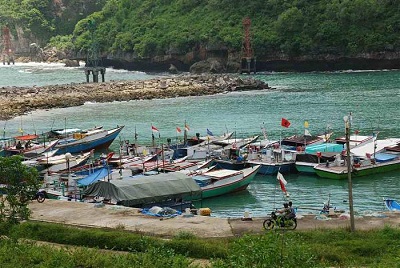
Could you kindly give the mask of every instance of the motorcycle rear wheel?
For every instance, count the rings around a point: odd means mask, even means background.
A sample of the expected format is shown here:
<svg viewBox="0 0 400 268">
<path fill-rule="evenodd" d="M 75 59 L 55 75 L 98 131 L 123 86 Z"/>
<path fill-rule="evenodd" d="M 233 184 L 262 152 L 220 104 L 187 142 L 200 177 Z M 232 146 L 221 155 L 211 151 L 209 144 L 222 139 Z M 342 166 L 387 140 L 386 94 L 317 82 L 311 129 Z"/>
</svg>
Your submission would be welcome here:
<svg viewBox="0 0 400 268">
<path fill-rule="evenodd" d="M 291 230 L 295 230 L 297 227 L 297 220 L 295 219 L 291 219 L 287 221 L 290 221 L 290 223 L 288 227 L 287 228 Z"/>
<path fill-rule="evenodd" d="M 275 225 L 274 221 L 270 219 L 266 219 L 263 223 L 263 226 L 265 230 L 270 230 L 274 229 Z"/>
</svg>

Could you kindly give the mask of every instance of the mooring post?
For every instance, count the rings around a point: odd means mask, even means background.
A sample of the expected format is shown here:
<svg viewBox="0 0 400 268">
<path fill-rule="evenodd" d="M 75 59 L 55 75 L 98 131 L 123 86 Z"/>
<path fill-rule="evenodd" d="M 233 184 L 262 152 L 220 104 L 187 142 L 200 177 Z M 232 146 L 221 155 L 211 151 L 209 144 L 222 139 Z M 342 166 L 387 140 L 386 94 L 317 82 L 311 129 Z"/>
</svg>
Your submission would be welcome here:
<svg viewBox="0 0 400 268">
<path fill-rule="evenodd" d="M 103 68 L 100 70 L 102 78 L 102 82 L 105 82 L 105 74 L 106 70 L 107 69 Z"/>
<path fill-rule="evenodd" d="M 93 76 L 93 82 L 97 83 L 98 82 L 98 78 L 99 72 L 97 69 L 93 69 L 95 70 L 92 70 Z"/>
<path fill-rule="evenodd" d="M 89 79 L 90 75 L 90 70 L 85 69 L 86 81 L 88 84 L 90 81 L 90 77 Z"/>
</svg>

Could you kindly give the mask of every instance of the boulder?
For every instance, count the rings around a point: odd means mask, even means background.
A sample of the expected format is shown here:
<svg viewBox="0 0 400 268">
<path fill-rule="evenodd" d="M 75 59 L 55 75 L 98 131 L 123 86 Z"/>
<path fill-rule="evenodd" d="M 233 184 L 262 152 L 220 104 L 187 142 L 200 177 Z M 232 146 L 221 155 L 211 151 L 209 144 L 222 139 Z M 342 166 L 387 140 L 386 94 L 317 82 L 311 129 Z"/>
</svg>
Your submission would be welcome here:
<svg viewBox="0 0 400 268">
<path fill-rule="evenodd" d="M 78 61 L 76 60 L 64 59 L 63 62 L 65 65 L 65 67 L 78 67 L 80 66 Z"/>
<path fill-rule="evenodd" d="M 224 66 L 222 65 L 220 61 L 214 58 L 210 58 L 210 59 L 205 60 L 194 63 L 190 68 L 190 72 L 193 73 L 197 74 L 206 73 L 223 73 L 226 71 Z"/>
<path fill-rule="evenodd" d="M 173 74 L 177 74 L 178 72 L 178 70 L 176 66 L 172 64 L 170 64 L 169 71 L 169 73 Z"/>
</svg>

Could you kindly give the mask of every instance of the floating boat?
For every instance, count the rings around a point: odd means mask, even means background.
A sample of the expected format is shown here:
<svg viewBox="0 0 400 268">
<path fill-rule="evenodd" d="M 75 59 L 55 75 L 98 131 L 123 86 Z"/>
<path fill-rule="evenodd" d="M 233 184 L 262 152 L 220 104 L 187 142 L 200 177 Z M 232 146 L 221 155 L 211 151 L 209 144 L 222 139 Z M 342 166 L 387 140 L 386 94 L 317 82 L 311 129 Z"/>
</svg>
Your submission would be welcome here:
<svg viewBox="0 0 400 268">
<path fill-rule="evenodd" d="M 113 129 L 107 130 L 97 128 L 89 131 L 80 132 L 76 132 L 72 134 L 72 136 L 62 139 L 61 138 L 54 148 L 58 149 L 58 154 L 87 152 L 93 149 L 107 149 L 125 126 L 119 126 Z"/>
<path fill-rule="evenodd" d="M 314 167 L 319 164 L 328 162 L 332 162 L 335 160 L 335 156 L 343 151 L 343 144 L 327 143 L 323 143 L 321 144 L 311 145 L 306 147 L 305 151 L 296 154 L 295 166 L 298 172 L 303 173 L 311 174 L 315 174 Z"/>
<path fill-rule="evenodd" d="M 201 188 L 201 199 L 213 197 L 222 195 L 246 189 L 251 182 L 254 178 L 258 171 L 261 166 L 255 166 L 238 171 L 232 170 L 223 169 L 217 170 L 212 169 L 208 171 L 201 174 L 198 173 L 192 177 L 198 184 Z"/>
<path fill-rule="evenodd" d="M 379 149 L 381 143 L 389 146 L 375 153 L 364 151 L 362 152 L 366 155 L 362 157 L 358 157 L 353 154 L 351 157 L 351 173 L 353 177 L 358 177 L 391 171 L 400 169 L 400 146 L 397 142 L 398 139 L 394 139 L 392 143 L 388 143 L 389 139 L 381 141 L 377 139 L 376 144 Z M 346 179 L 348 176 L 348 168 L 345 160 L 340 159 L 341 155 L 338 155 L 334 162 L 320 164 L 314 167 L 316 174 L 321 177 L 332 179 Z"/>
<path fill-rule="evenodd" d="M 400 169 L 400 158 L 396 155 L 392 155 L 388 158 L 389 154 L 376 154 L 374 159 L 369 159 L 359 160 L 352 163 L 351 168 L 351 173 L 353 177 L 358 177 L 381 173 L 395 170 Z M 345 179 L 348 177 L 347 164 L 341 160 L 338 165 L 336 159 L 333 164 L 320 164 L 314 167 L 316 173 L 319 177 L 333 179 Z"/>
<path fill-rule="evenodd" d="M 43 143 L 39 141 L 40 139 L 39 135 L 33 134 L 26 134 L 28 135 L 17 136 L 13 137 L 15 144 L 4 148 L 3 154 L 4 156 L 21 155 L 25 158 L 33 158 L 37 157 L 46 152 L 53 150 L 57 144 L 59 140 L 54 140 L 50 142 L 43 139 Z M 10 141 L 7 142 L 10 143 Z"/>
</svg>

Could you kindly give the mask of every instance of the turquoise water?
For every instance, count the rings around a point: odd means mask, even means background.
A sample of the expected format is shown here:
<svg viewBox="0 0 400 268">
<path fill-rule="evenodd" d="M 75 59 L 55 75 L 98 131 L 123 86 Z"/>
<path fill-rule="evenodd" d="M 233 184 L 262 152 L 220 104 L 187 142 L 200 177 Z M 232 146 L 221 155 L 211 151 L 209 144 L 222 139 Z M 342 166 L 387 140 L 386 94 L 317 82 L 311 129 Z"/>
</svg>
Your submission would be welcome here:
<svg viewBox="0 0 400 268">
<path fill-rule="evenodd" d="M 316 73 L 277 73 L 261 74 L 254 76 L 266 82 L 275 89 L 270 90 L 239 92 L 209 96 L 103 103 L 87 103 L 83 106 L 48 110 L 40 110 L 5 122 L 0 120 L 0 128 L 5 130 L 7 136 L 18 135 L 18 129 L 22 127 L 25 133 L 41 133 L 53 128 L 75 127 L 86 128 L 102 125 L 106 128 L 111 128 L 117 125 L 126 125 L 119 138 L 133 141 L 135 128 L 139 136 L 139 142 L 145 144 L 150 142 L 152 124 L 160 130 L 160 143 L 169 138 L 176 139 L 176 126 L 183 128 L 185 120 L 190 128 L 189 134 L 194 136 L 197 132 L 205 136 L 207 127 L 216 134 L 221 134 L 227 131 L 236 131 L 238 138 L 261 133 L 261 126 L 264 125 L 270 138 L 300 134 L 304 132 L 303 121 L 309 121 L 309 131 L 313 134 L 320 134 L 328 129 L 333 131 L 335 136 L 344 136 L 343 116 L 351 112 L 353 116 L 352 131 L 359 130 L 361 135 L 368 135 L 375 131 L 379 131 L 379 138 L 400 137 L 400 91 L 399 87 L 400 71 L 379 71 Z M 277 187 L 276 178 L 271 176 L 257 176 L 247 190 L 236 194 L 206 200 L 200 205 L 212 208 L 214 216 L 242 216 L 246 208 L 255 216 L 265 215 L 275 207 L 280 207 L 283 201 L 283 195 Z M 331 196 L 331 202 L 340 209 L 348 209 L 347 181 L 334 181 L 311 176 L 297 175 L 287 175 L 287 188 L 295 205 L 299 207 L 299 212 L 313 212 L 313 208 L 322 208 L 322 204 Z M 357 213 L 368 213 L 384 210 L 382 197 L 391 197 L 400 199 L 400 171 L 353 179 L 354 208 Z M 62 83 L 58 78 L 63 77 L 63 83 L 80 82 L 84 79 L 83 71 L 75 68 L 52 68 L 38 64 L 28 68 L 34 69 L 27 74 L 26 66 L 15 66 L 13 71 L 0 66 L 0 86 L 11 85 L 40 85 Z M 106 80 L 147 79 L 155 76 L 141 73 L 107 69 Z M 292 123 L 288 129 L 284 129 L 279 125 L 282 117 L 286 118 Z M 120 140 L 116 140 L 110 148 L 116 149 Z M 25 79 L 20 78 L 22 72 Z"/>
</svg>

